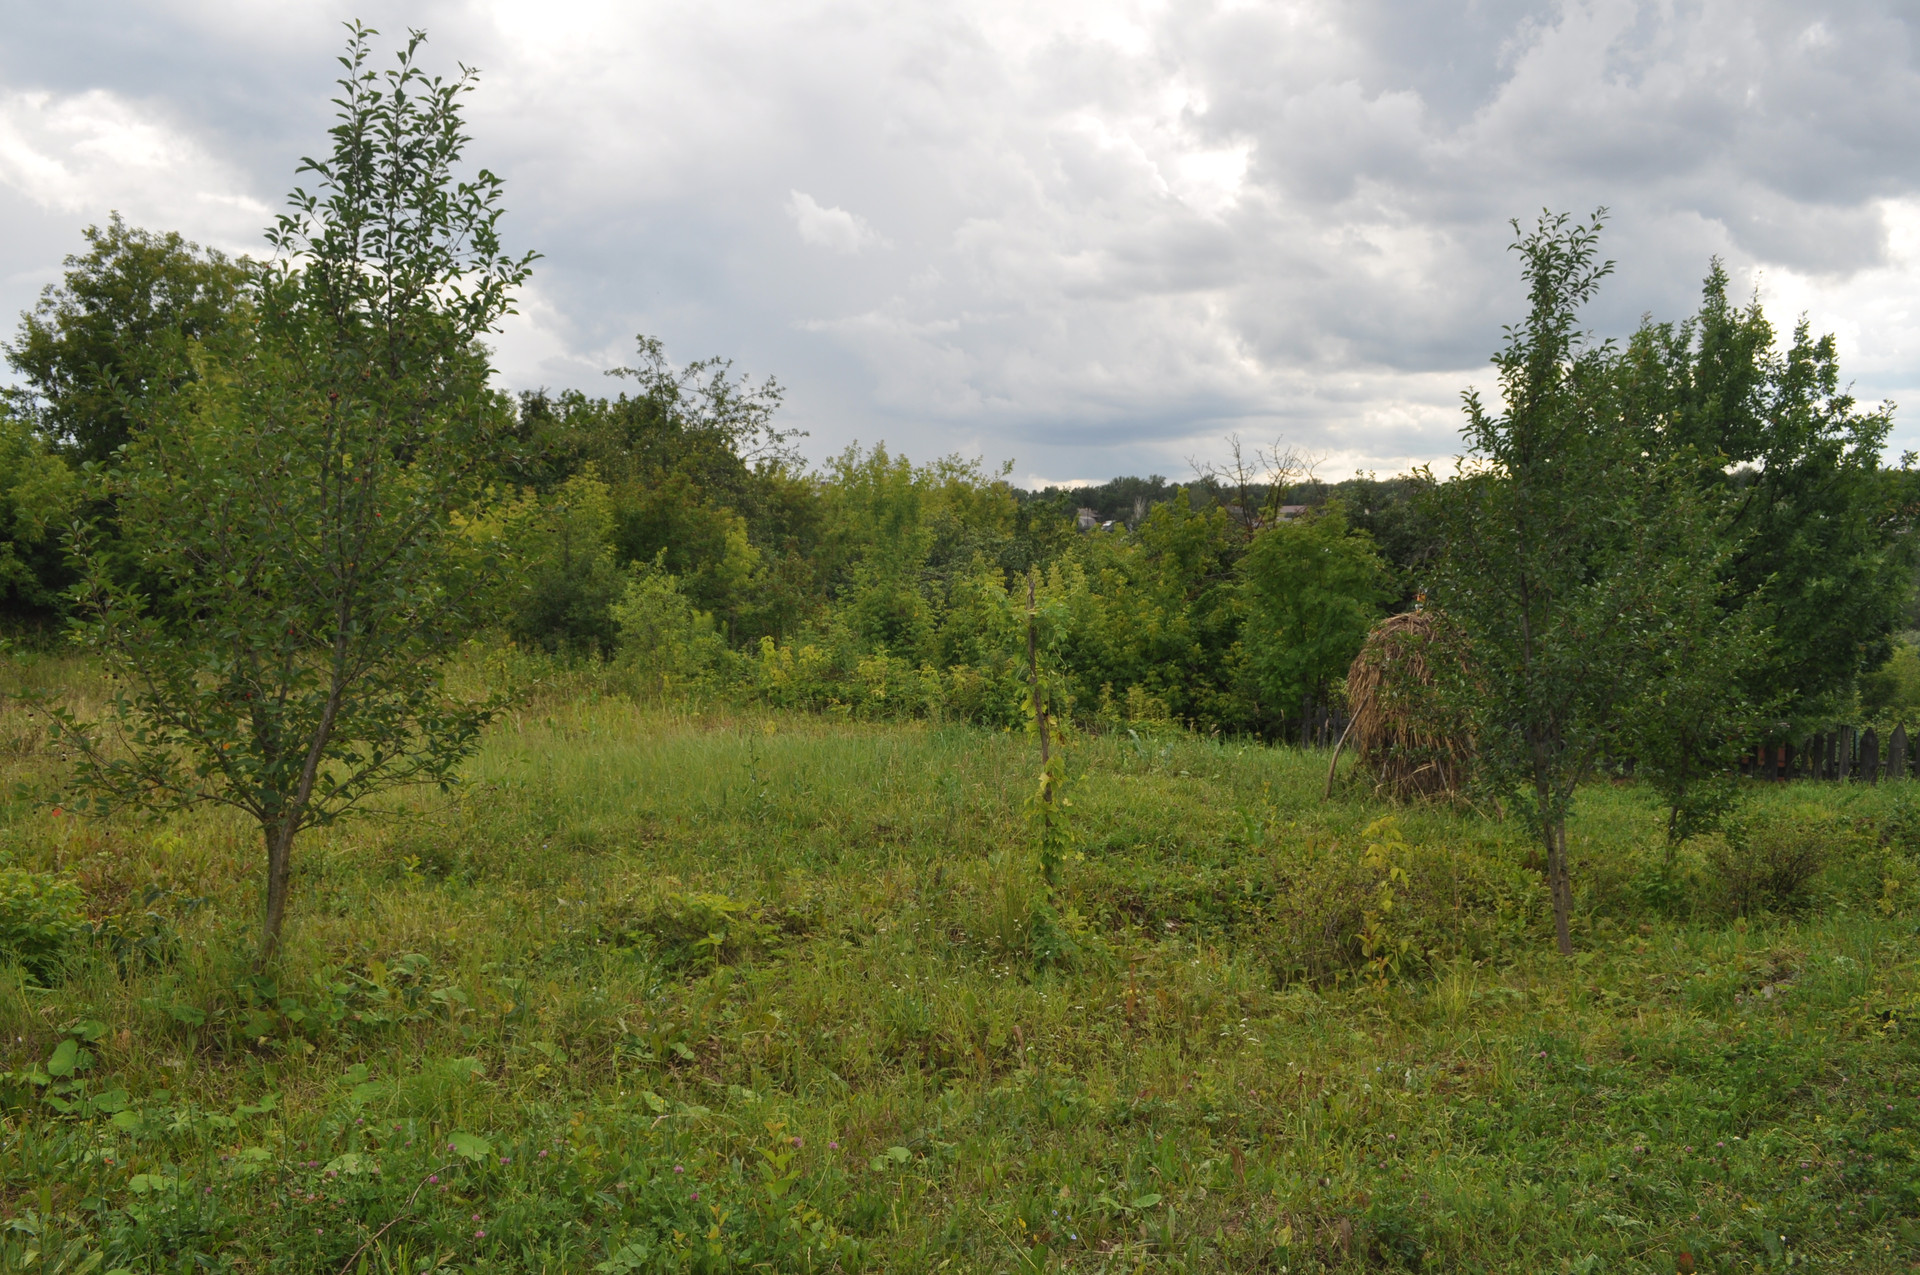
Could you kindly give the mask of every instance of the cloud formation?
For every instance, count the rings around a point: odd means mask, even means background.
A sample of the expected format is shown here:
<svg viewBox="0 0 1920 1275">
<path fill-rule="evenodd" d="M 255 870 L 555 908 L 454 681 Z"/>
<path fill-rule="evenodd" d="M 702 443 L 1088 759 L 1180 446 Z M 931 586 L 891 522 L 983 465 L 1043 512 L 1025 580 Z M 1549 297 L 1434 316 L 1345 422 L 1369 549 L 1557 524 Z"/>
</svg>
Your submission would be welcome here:
<svg viewBox="0 0 1920 1275">
<path fill-rule="evenodd" d="M 806 193 L 796 190 L 789 192 L 788 211 L 803 243 L 848 255 L 855 255 L 868 246 L 884 244 L 884 240 L 863 218 L 842 208 L 822 206 Z"/>
<path fill-rule="evenodd" d="M 1228 432 L 1287 439 L 1327 456 L 1327 470 L 1398 468 L 1455 450 L 1460 388 L 1485 381 L 1486 359 L 1523 302 L 1505 221 L 1543 208 L 1614 211 L 1604 247 L 1621 265 L 1589 317 L 1604 334 L 1689 311 L 1712 254 L 1761 293 L 1782 328 L 1800 311 L 1841 336 L 1843 363 L 1863 397 L 1899 396 L 1920 378 L 1920 57 L 1908 8 L 1891 0 L 1808 7 L 1779 0 L 1463 0 L 1446 6 L 1379 0 L 1071 0 L 1040 7 L 1006 0 L 725 0 L 650 4 L 449 0 L 356 9 L 386 31 L 426 25 L 434 59 L 484 68 L 471 108 L 475 156 L 508 178 L 513 240 L 547 253 L 522 314 L 501 338 L 502 374 L 514 384 L 598 388 L 639 331 L 661 334 L 681 359 L 718 352 L 789 384 L 789 412 L 818 453 L 882 437 L 918 456 L 954 450 L 1017 458 L 1019 475 L 1090 478 L 1146 469 L 1178 474 Z M 101 3 L 81 19 L 17 1 L 0 75 L 0 305 L 19 307 L 106 209 L 226 245 L 279 201 L 298 156 L 320 146 L 340 7 L 178 0 L 165 6 Z"/>
</svg>

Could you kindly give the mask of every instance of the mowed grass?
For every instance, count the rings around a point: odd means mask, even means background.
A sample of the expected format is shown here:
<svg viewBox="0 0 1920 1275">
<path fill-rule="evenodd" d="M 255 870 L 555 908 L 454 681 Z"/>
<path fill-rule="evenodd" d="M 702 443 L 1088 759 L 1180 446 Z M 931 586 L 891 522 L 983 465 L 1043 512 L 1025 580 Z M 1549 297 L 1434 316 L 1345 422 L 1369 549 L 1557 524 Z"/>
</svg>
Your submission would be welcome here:
<svg viewBox="0 0 1920 1275">
<path fill-rule="evenodd" d="M 1796 785 L 1749 794 L 1760 812 L 1819 806 L 1858 830 L 1868 855 L 1806 911 L 1736 918 L 1647 886 L 1663 856 L 1659 813 L 1641 790 L 1598 785 L 1584 795 L 1573 829 L 1580 908 L 1574 961 L 1553 954 L 1533 851 L 1515 824 L 1470 811 L 1384 808 L 1353 786 L 1322 802 L 1327 755 L 1165 733 L 1084 738 L 1072 745 L 1074 854 L 1050 908 L 1038 884 L 1026 804 L 1038 776 L 1031 738 L 953 727 L 642 707 L 583 685 L 544 693 L 492 731 L 463 791 L 414 795 L 302 842 L 285 958 L 265 977 L 254 972 L 259 834 L 227 816 L 88 822 L 48 809 L 61 761 L 17 702 L 0 711 L 5 857 L 79 880 L 101 935 L 55 972 L 0 971 L 0 1269 L 311 1270 L 1460 1271 L 1909 1270 L 1920 1264 L 1916 925 L 1907 899 L 1874 906 L 1877 865 L 1914 825 L 1905 788 Z M 1301 977 L 1321 916 L 1299 902 L 1385 841 L 1422 857 L 1421 916 L 1375 915 L 1378 930 L 1421 936 L 1395 969 L 1372 974 L 1341 935 L 1321 935 L 1338 959 Z M 98 694 L 79 665 L 16 662 L 13 679 Z"/>
</svg>

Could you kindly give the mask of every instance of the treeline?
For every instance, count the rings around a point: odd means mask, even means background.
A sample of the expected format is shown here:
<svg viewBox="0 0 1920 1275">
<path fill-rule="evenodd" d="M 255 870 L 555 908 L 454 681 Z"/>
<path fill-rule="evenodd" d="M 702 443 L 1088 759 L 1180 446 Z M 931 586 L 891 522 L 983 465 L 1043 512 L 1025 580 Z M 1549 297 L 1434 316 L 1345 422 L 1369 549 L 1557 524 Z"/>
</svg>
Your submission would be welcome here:
<svg viewBox="0 0 1920 1275">
<path fill-rule="evenodd" d="M 779 385 L 738 375 L 724 358 L 674 367 L 659 342 L 645 338 L 613 395 L 524 393 L 497 406 L 512 425 L 483 497 L 455 514 L 474 556 L 466 586 L 485 595 L 472 620 L 557 655 L 618 661 L 655 692 L 692 690 L 853 714 L 946 716 L 997 726 L 1021 722 L 1028 699 L 1027 612 L 1037 611 L 1038 656 L 1057 708 L 1089 722 L 1153 721 L 1286 738 L 1339 692 L 1340 677 L 1378 616 L 1414 605 L 1441 555 L 1453 474 L 1321 481 L 1289 454 L 1242 455 L 1187 480 L 1119 478 L 1095 487 L 1024 492 L 978 462 L 951 457 L 920 464 L 876 445 L 809 466 L 778 419 Z M 1784 723 L 1806 724 L 1854 711 L 1864 676 L 1872 710 L 1909 692 L 1892 657 L 1912 599 L 1914 474 L 1882 465 L 1889 411 L 1860 409 L 1845 392 L 1833 341 L 1798 326 L 1783 343 L 1757 304 L 1735 305 L 1716 262 L 1692 318 L 1645 324 L 1623 343 L 1589 353 L 1613 423 L 1643 454 L 1683 461 L 1718 549 L 1701 560 L 1719 581 L 1714 612 L 1740 615 L 1765 650 L 1740 666 L 1741 701 Z M 117 531 L 107 475 L 160 403 L 204 375 L 203 342 L 245 304 L 258 266 L 115 221 L 93 231 L 6 349 L 23 386 L 9 394 L 0 430 L 0 602 L 13 629 L 52 631 L 62 622 L 75 578 L 68 543 L 77 522 L 110 547 Z M 137 547 L 123 546 L 124 571 L 139 573 Z"/>
</svg>

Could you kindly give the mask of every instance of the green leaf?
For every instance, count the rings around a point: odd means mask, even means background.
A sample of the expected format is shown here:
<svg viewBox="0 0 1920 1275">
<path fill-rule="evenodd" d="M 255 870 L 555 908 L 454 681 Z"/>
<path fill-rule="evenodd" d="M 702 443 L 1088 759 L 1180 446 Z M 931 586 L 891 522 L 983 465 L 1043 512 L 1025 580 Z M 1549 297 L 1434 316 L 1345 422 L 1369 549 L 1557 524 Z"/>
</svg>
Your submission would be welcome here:
<svg viewBox="0 0 1920 1275">
<path fill-rule="evenodd" d="M 1135 1198 L 1131 1203 L 1132 1209 L 1143 1210 L 1152 1208 L 1160 1203 L 1163 1197 L 1158 1193 L 1149 1193 Z"/>
<path fill-rule="evenodd" d="M 125 1109 L 114 1113 L 111 1119 L 112 1126 L 126 1132 L 138 1132 L 144 1125 L 144 1119 L 140 1113 L 131 1109 Z"/>
<path fill-rule="evenodd" d="M 46 1064 L 46 1070 L 52 1077 L 63 1077 L 71 1075 L 76 1068 L 79 1052 L 79 1043 L 71 1037 L 60 1042 Z"/>
<path fill-rule="evenodd" d="M 492 1150 L 491 1143 L 486 1139 L 477 1135 L 463 1132 L 456 1132 L 448 1136 L 448 1149 L 469 1160 L 479 1160 L 491 1154 Z"/>
<path fill-rule="evenodd" d="M 279 1094 L 270 1092 L 262 1096 L 256 1104 L 242 1104 L 236 1107 L 236 1114 L 243 1115 L 251 1115 L 264 1114 L 275 1110 L 278 1104 Z"/>
<path fill-rule="evenodd" d="M 347 1152 L 329 1161 L 325 1167 L 326 1171 L 344 1175 L 357 1175 L 365 1171 L 367 1166 L 363 1156 L 356 1152 Z"/>
<path fill-rule="evenodd" d="M 382 1081 L 368 1081 L 354 1086 L 349 1093 L 349 1102 L 355 1106 L 363 1106 L 382 1098 L 388 1093 L 388 1084 Z"/>
<path fill-rule="evenodd" d="M 652 1091 L 642 1091 L 641 1096 L 649 1108 L 656 1113 L 664 1113 L 669 1109 L 666 1101 Z"/>
<path fill-rule="evenodd" d="M 125 1110 L 129 1103 L 129 1096 L 124 1088 L 114 1088 L 91 1098 L 91 1105 L 95 1111 L 105 1114 L 113 1114 Z"/>
</svg>

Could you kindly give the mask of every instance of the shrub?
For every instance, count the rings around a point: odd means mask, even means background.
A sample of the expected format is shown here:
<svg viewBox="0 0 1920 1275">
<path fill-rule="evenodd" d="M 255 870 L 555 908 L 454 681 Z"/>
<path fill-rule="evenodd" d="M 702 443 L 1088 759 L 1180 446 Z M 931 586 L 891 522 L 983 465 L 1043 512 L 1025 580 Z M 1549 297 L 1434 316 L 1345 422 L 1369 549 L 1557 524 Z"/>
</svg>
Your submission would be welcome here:
<svg viewBox="0 0 1920 1275">
<path fill-rule="evenodd" d="M 635 567 L 621 600 L 611 608 L 618 629 L 620 654 L 640 676 L 649 691 L 663 693 L 698 683 L 728 658 L 725 638 L 716 630 L 711 614 L 697 610 L 682 590 L 678 579 L 656 565 Z"/>
<path fill-rule="evenodd" d="M 1856 857 L 1868 847 L 1863 836 L 1830 812 L 1815 807 L 1799 806 L 1780 813 L 1752 813 L 1730 825 L 1725 837 L 1707 840 L 1706 859 L 1722 908 L 1741 914 L 1761 910 L 1792 910 L 1810 903 L 1817 880 L 1831 863 Z"/>
<path fill-rule="evenodd" d="M 1528 873 L 1499 854 L 1497 847 L 1408 842 L 1396 818 L 1385 818 L 1369 826 L 1360 852 L 1338 843 L 1324 850 L 1308 850 L 1285 869 L 1271 909 L 1268 958 L 1277 982 L 1318 982 L 1345 976 L 1364 967 L 1382 978 L 1417 975 L 1432 966 L 1459 957 L 1484 960 L 1509 950 L 1540 919 L 1539 889 Z"/>
<path fill-rule="evenodd" d="M 668 970 L 735 962 L 748 955 L 765 951 L 779 942 L 789 918 L 717 893 L 670 893 L 635 908 L 629 904 L 617 905 L 605 926 L 616 945 L 645 949 Z"/>
<path fill-rule="evenodd" d="M 17 963 L 44 977 L 55 966 L 69 945 L 85 933 L 81 890 L 70 881 L 47 874 L 15 868 L 0 868 L 0 961 Z"/>
</svg>

